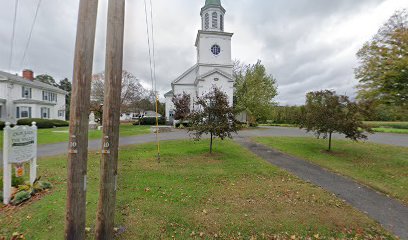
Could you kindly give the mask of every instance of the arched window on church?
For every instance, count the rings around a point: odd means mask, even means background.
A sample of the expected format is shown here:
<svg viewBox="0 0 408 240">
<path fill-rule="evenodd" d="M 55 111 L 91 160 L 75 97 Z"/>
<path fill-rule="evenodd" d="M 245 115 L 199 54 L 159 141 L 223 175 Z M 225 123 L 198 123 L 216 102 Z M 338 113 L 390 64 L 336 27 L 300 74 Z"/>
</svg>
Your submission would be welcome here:
<svg viewBox="0 0 408 240">
<path fill-rule="evenodd" d="M 212 28 L 217 28 L 218 26 L 218 14 L 215 12 L 213 12 L 212 15 Z"/>
<path fill-rule="evenodd" d="M 220 27 L 221 31 L 224 31 L 224 18 L 222 14 L 220 16 Z"/>
<path fill-rule="evenodd" d="M 204 19 L 205 22 L 204 24 L 205 26 L 206 31 L 209 27 L 209 13 L 206 13 L 205 16 L 205 21 Z"/>
</svg>

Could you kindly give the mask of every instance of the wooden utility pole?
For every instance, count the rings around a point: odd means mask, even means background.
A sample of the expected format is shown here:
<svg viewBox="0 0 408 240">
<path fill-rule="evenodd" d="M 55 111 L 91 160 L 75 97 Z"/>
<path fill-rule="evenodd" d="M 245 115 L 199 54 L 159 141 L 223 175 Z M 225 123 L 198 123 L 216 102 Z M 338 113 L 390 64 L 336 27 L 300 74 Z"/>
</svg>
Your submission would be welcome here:
<svg viewBox="0 0 408 240">
<path fill-rule="evenodd" d="M 109 0 L 108 10 L 108 14 L 106 55 L 104 99 L 102 153 L 101 168 L 100 187 L 97 217 L 96 232 L 96 239 L 100 240 L 104 239 L 109 240 L 113 239 L 114 219 L 117 185 L 117 179 L 119 136 L 120 113 L 121 97 L 122 70 L 123 54 L 124 28 L 125 0 Z"/>
<path fill-rule="evenodd" d="M 86 185 L 87 165 L 88 143 L 88 132 L 90 99 L 93 61 L 98 0 L 80 0 L 74 63 L 73 84 L 70 112 L 70 138 L 68 153 L 68 177 L 66 217 L 65 235 L 65 239 L 72 240 L 81 240 L 85 239 L 86 210 Z"/>
</svg>

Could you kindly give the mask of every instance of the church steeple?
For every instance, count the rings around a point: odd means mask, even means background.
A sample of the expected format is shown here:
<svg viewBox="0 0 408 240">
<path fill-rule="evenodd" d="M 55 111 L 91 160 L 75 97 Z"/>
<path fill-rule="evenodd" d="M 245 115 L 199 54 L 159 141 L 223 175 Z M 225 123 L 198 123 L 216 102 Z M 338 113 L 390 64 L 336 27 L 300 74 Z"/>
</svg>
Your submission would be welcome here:
<svg viewBox="0 0 408 240">
<path fill-rule="evenodd" d="M 224 32 L 224 17 L 226 10 L 222 7 L 221 2 L 221 0 L 206 0 L 205 2 L 205 6 L 201 9 L 202 25 L 202 30 L 207 31 L 213 31 Z"/>
</svg>

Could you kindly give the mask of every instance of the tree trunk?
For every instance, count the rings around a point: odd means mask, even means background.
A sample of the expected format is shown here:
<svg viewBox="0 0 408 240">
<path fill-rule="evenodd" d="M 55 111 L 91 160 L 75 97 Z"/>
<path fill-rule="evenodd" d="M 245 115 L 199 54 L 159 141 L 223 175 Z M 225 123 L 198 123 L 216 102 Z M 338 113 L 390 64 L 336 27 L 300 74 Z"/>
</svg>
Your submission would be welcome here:
<svg viewBox="0 0 408 240">
<path fill-rule="evenodd" d="M 113 238 L 115 208 L 117 185 L 117 179 L 119 136 L 121 93 L 122 74 L 123 52 L 124 21 L 125 5 L 125 0 L 110 0 L 108 7 L 108 17 L 106 54 L 104 103 L 103 116 L 103 128 L 101 172 L 98 208 L 97 212 L 96 231 L 96 239 L 99 240 L 105 239 L 109 240 Z"/>
<path fill-rule="evenodd" d="M 70 108 L 70 121 L 69 138 L 68 161 L 67 166 L 68 170 L 67 181 L 67 196 L 65 230 L 65 239 L 70 240 L 81 240 L 85 239 L 86 210 L 86 183 L 87 167 L 88 145 L 88 134 L 91 84 L 96 24 L 98 4 L 98 0 L 80 0 L 78 20 L 76 40 L 74 66 L 72 94 Z"/>
<path fill-rule="evenodd" d="M 332 132 L 330 132 L 329 135 L 329 147 L 328 151 L 331 151 L 332 139 Z"/>
<path fill-rule="evenodd" d="M 210 136 L 210 154 L 212 154 L 213 140 L 213 134 L 211 131 Z"/>
</svg>

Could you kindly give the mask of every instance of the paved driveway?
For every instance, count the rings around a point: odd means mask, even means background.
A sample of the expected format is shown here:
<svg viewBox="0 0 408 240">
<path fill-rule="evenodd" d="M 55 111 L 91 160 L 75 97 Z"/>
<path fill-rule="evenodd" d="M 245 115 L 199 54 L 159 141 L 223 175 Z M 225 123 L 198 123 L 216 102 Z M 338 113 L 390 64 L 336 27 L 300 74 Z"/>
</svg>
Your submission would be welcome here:
<svg viewBox="0 0 408 240">
<path fill-rule="evenodd" d="M 354 207 L 365 213 L 373 219 L 377 221 L 386 229 L 403 239 L 408 239 L 408 206 L 406 206 L 399 201 L 388 197 L 347 177 L 334 173 L 314 164 L 299 158 L 293 157 L 282 153 L 261 144 L 254 143 L 250 139 L 243 137 L 239 137 L 235 140 L 243 146 L 272 164 L 290 172 L 302 179 L 321 187 L 326 190 L 333 193 L 338 197 L 344 200 Z"/>
</svg>

